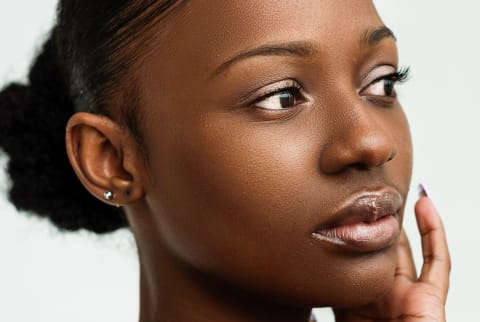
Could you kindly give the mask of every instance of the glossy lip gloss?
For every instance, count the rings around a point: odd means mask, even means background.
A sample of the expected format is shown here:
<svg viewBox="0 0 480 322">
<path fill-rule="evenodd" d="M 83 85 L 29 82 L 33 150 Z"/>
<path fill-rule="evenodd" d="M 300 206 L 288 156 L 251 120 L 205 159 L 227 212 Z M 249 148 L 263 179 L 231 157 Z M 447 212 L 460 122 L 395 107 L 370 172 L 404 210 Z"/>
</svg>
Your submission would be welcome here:
<svg viewBox="0 0 480 322">
<path fill-rule="evenodd" d="M 359 252 L 374 252 L 385 248 L 393 244 L 399 235 L 400 231 L 400 227 L 398 215 L 403 204 L 403 199 L 400 194 L 393 189 L 382 189 L 377 191 L 364 191 L 355 195 L 345 202 L 336 213 L 331 221 L 318 228 L 312 235 L 316 239 L 332 244 L 350 251 Z"/>
</svg>

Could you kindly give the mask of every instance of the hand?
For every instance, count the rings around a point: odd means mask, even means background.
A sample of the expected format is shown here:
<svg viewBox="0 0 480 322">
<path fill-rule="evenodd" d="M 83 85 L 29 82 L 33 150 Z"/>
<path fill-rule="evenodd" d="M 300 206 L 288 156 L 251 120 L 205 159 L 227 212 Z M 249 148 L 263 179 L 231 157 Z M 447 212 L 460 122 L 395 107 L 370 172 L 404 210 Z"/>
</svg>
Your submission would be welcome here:
<svg viewBox="0 0 480 322">
<path fill-rule="evenodd" d="M 423 264 L 420 277 L 417 276 L 409 243 L 403 229 L 400 239 L 398 249 L 398 259 L 393 288 L 388 295 L 377 302 L 361 308 L 334 310 L 335 317 L 337 322 L 401 321 L 408 322 L 445 322 L 445 304 L 449 285 L 450 259 L 443 224 L 431 200 L 426 197 L 422 197 L 417 202 L 415 208 L 416 219 L 422 242 Z"/>
</svg>

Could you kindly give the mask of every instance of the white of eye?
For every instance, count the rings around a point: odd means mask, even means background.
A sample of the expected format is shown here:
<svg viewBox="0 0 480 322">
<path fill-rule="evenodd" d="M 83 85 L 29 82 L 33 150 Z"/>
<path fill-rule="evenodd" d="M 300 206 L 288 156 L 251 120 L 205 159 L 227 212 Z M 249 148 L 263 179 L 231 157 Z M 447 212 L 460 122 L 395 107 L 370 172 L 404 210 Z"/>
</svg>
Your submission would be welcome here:
<svg viewBox="0 0 480 322">
<path fill-rule="evenodd" d="M 279 92 L 268 97 L 263 100 L 256 103 L 255 106 L 266 109 L 275 110 L 280 110 L 285 109 L 294 105 L 296 101 L 294 93 L 286 90 L 286 91 Z"/>
<path fill-rule="evenodd" d="M 381 79 L 369 85 L 365 91 L 365 94 L 372 96 L 385 96 L 390 97 L 394 95 L 394 91 L 395 81 L 394 81 L 390 79 Z"/>
</svg>

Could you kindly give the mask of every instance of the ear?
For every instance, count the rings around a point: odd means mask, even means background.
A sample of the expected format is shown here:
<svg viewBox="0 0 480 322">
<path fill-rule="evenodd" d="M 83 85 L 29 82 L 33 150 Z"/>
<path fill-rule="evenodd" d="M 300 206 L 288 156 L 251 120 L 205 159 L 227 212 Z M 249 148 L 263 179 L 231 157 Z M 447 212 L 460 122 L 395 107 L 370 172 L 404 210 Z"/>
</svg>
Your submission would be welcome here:
<svg viewBox="0 0 480 322">
<path fill-rule="evenodd" d="M 82 183 L 95 197 L 111 205 L 129 205 L 143 199 L 145 188 L 141 171 L 145 169 L 142 157 L 138 152 L 138 146 L 132 136 L 115 122 L 108 117 L 83 112 L 74 114 L 70 119 L 67 125 L 66 136 L 66 148 L 69 159 L 75 172 Z M 106 192 L 111 192 L 111 198 L 104 197 Z"/>
</svg>

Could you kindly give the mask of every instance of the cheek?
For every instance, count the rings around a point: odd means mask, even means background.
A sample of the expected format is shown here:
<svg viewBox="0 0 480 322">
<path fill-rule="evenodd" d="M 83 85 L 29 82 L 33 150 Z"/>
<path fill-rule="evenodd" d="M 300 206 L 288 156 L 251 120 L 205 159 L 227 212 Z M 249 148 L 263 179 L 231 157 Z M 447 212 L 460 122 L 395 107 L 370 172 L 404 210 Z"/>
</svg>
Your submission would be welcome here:
<svg viewBox="0 0 480 322">
<path fill-rule="evenodd" d="M 152 152 L 153 176 L 156 183 L 150 194 L 149 200 L 161 240 L 174 255 L 195 268 L 240 286 L 276 297 L 315 305 L 337 303 L 361 304 L 357 300 L 366 301 L 381 295 L 389 287 L 396 257 L 395 249 L 373 256 L 356 258 L 337 254 L 312 242 L 311 233 L 331 208 L 339 188 L 334 181 L 320 175 L 318 167 L 323 134 L 317 121 L 307 115 L 300 115 L 289 123 L 253 123 L 241 122 L 222 113 L 190 122 L 182 128 L 172 129 L 164 128 L 153 136 L 167 138 Z M 169 138 L 168 133 L 177 133 Z"/>
<path fill-rule="evenodd" d="M 317 276 L 319 284 L 323 278 L 319 272 L 330 268 L 323 262 L 326 256 L 320 248 L 312 246 L 310 234 L 318 223 L 322 201 L 316 164 L 318 157 L 317 153 L 319 142 L 312 137 L 307 118 L 295 120 L 296 124 L 262 123 L 248 122 L 243 118 L 222 114 L 214 114 L 205 119 L 189 123 L 188 130 L 178 131 L 179 135 L 155 156 L 155 163 L 160 165 L 155 174 L 157 185 L 151 205 L 156 216 L 159 233 L 174 255 L 195 268 L 237 285 L 263 293 L 272 293 L 279 297 L 289 296 L 308 289 L 307 285 L 312 283 L 311 276 Z M 162 160 L 163 153 L 168 153 L 168 161 Z"/>
<path fill-rule="evenodd" d="M 155 162 L 160 165 L 155 176 L 158 186 L 156 190 L 159 210 L 161 204 L 162 221 L 161 228 L 172 248 L 187 260 L 199 266 L 214 266 L 217 259 L 221 259 L 225 266 L 225 261 L 236 260 L 232 254 L 242 254 L 254 261 L 260 259 L 259 245 L 263 245 L 267 248 L 299 238 L 308 238 L 308 231 L 304 231 L 309 219 L 297 214 L 305 206 L 301 197 L 308 188 L 312 175 L 308 157 L 311 145 L 299 131 L 290 135 L 284 128 L 259 126 L 249 126 L 247 131 L 245 123 L 229 122 L 229 118 L 219 116 L 207 120 L 190 124 L 188 130 L 179 131 L 179 135 L 166 148 L 169 161 L 162 160 L 162 153 L 158 154 Z"/>
</svg>

